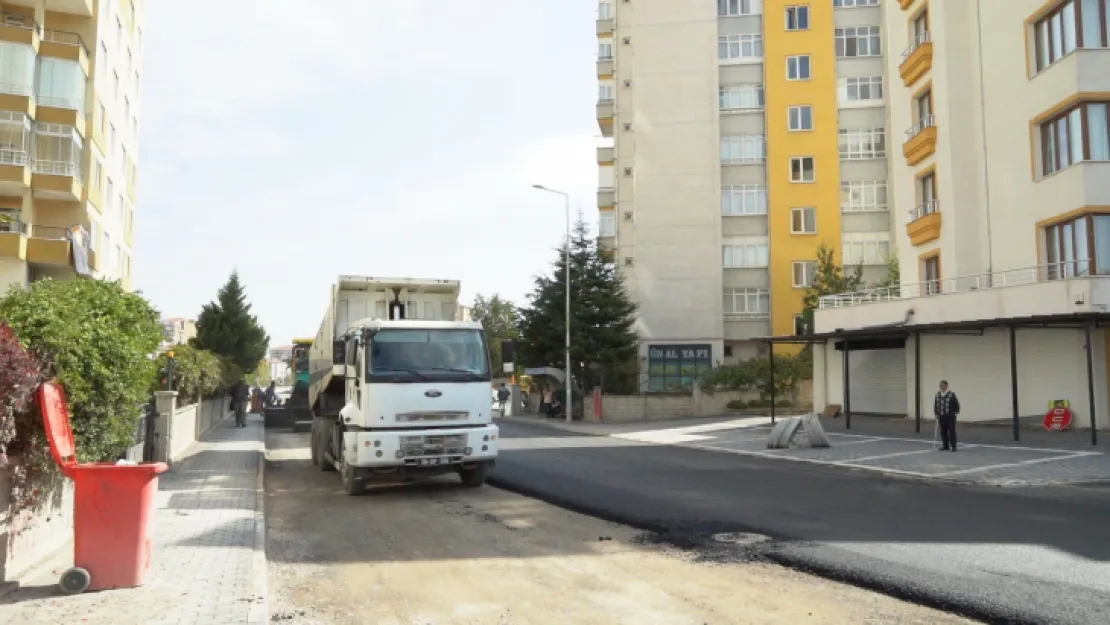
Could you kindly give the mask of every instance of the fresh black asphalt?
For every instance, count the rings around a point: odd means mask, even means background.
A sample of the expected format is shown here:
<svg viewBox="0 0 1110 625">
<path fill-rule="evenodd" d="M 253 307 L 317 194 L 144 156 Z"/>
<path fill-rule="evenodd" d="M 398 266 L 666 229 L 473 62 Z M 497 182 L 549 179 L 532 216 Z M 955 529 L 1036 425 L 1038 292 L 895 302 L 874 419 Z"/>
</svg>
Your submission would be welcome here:
<svg viewBox="0 0 1110 625">
<path fill-rule="evenodd" d="M 694 548 L 716 532 L 739 531 L 761 533 L 776 539 L 753 555 L 993 623 L 1110 624 L 1110 489 L 1068 487 L 1007 489 L 939 484 L 890 477 L 865 471 L 578 435 L 539 426 L 501 421 L 502 448 L 490 483 L 574 510 L 656 532 L 659 539 Z"/>
</svg>

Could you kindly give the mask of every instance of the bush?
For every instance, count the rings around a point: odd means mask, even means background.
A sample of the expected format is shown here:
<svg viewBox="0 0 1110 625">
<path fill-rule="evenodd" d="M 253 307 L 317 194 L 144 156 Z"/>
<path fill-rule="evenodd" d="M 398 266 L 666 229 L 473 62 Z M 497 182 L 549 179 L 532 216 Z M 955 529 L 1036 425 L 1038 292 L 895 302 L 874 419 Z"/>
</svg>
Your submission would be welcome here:
<svg viewBox="0 0 1110 625">
<path fill-rule="evenodd" d="M 10 326 L 4 322 L 0 322 L 0 469 L 7 464 L 7 452 L 24 455 L 29 447 L 34 431 L 42 429 L 35 408 L 35 392 L 40 384 L 47 379 L 48 366 L 23 346 Z"/>
<path fill-rule="evenodd" d="M 132 443 L 140 412 L 137 406 L 147 399 L 155 372 L 151 357 L 162 340 L 162 330 L 157 311 L 141 296 L 124 291 L 119 283 L 81 278 L 67 281 L 44 280 L 32 283 L 28 289 L 14 289 L 0 301 L 0 318 L 5 319 L 30 350 L 50 360 L 54 373 L 66 390 L 79 459 L 83 461 L 113 461 Z"/>
<path fill-rule="evenodd" d="M 221 374 L 220 384 L 217 390 L 218 394 L 225 394 L 229 392 L 232 386 L 244 378 L 244 372 L 241 367 L 234 362 L 232 358 L 228 357 L 217 356 L 220 363 Z"/>
<path fill-rule="evenodd" d="M 742 410 L 747 408 L 747 403 L 743 400 L 732 400 L 726 403 L 726 407 L 731 410 Z"/>
<path fill-rule="evenodd" d="M 179 405 L 189 405 L 216 394 L 223 383 L 223 367 L 218 357 L 211 353 L 186 344 L 174 346 L 171 350 L 174 355 L 174 380 L 173 389 L 178 392 L 177 401 Z M 168 353 L 163 353 L 156 360 L 158 375 L 152 390 L 165 390 L 168 373 Z"/>
<path fill-rule="evenodd" d="M 720 365 L 704 374 L 701 381 L 702 390 L 707 393 L 718 391 L 758 391 L 763 398 L 769 398 L 771 394 L 771 367 L 769 358 L 757 357 L 735 365 Z M 794 356 L 776 355 L 774 361 L 774 384 L 776 397 L 782 397 L 794 390 L 800 380 L 812 378 L 812 353 L 807 349 Z"/>
</svg>

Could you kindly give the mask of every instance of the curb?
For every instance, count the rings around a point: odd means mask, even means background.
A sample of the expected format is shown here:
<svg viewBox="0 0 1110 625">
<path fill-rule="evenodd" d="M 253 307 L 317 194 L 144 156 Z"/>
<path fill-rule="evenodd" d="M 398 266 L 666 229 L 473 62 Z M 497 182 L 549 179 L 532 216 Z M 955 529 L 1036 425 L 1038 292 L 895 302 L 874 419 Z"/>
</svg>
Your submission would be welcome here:
<svg viewBox="0 0 1110 625">
<path fill-rule="evenodd" d="M 263 448 L 258 454 L 258 466 L 256 474 L 255 508 L 254 517 L 255 536 L 252 559 L 252 600 L 247 613 L 247 623 L 251 625 L 263 625 L 270 622 L 270 616 L 268 602 L 268 569 L 266 553 L 266 530 L 264 506 L 265 433 L 263 428 L 261 444 Z"/>
</svg>

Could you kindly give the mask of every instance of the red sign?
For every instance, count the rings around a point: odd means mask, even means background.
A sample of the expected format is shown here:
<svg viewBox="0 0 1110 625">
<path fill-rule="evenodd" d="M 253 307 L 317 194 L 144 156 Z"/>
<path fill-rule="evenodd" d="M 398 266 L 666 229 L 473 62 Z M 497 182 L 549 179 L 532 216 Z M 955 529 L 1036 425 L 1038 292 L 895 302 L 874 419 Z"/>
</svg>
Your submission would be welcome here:
<svg viewBox="0 0 1110 625">
<path fill-rule="evenodd" d="M 1058 406 L 1049 410 L 1044 417 L 1043 424 L 1044 429 L 1048 431 L 1061 431 L 1070 429 L 1072 423 L 1073 415 L 1069 407 L 1063 406 Z"/>
</svg>

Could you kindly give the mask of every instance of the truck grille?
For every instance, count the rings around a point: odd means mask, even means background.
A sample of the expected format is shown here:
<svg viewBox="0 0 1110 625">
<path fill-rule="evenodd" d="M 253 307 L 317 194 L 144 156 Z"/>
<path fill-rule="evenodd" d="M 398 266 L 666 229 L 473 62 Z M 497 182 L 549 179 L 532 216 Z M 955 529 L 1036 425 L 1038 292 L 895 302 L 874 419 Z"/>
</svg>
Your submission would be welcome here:
<svg viewBox="0 0 1110 625">
<path fill-rule="evenodd" d="M 397 422 L 422 422 L 426 423 L 433 422 L 441 422 L 464 421 L 468 418 L 468 412 L 446 411 L 437 411 L 433 412 L 421 412 L 401 413 L 396 415 Z"/>
<path fill-rule="evenodd" d="M 455 434 L 451 435 L 411 436 L 402 436 L 400 442 L 400 448 L 405 457 L 456 455 L 463 454 L 467 440 L 466 434 Z"/>
</svg>

